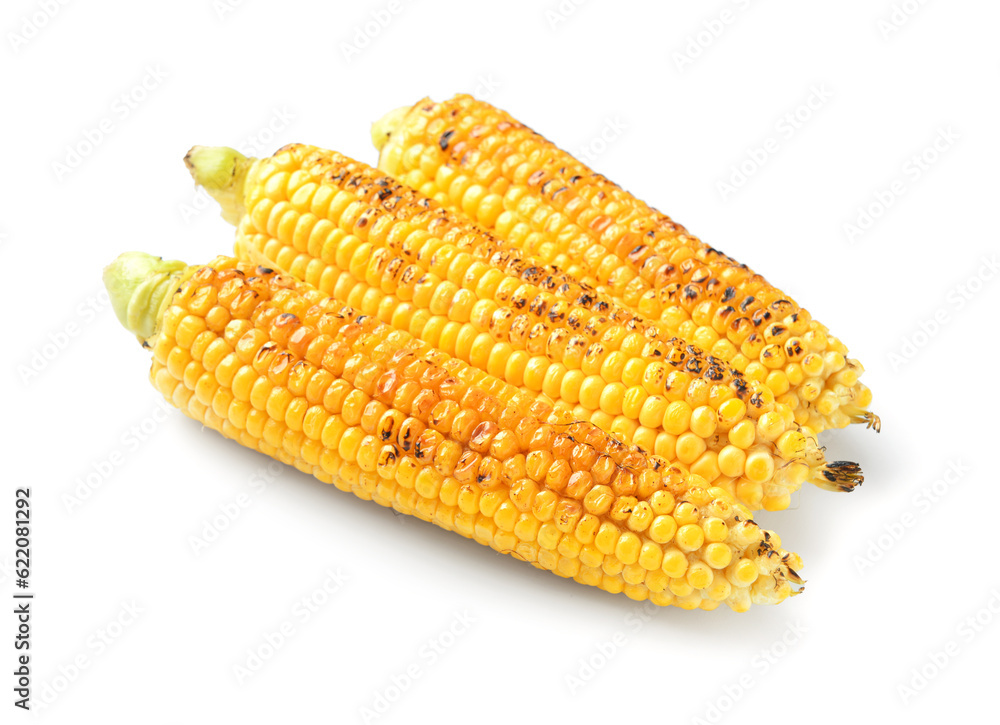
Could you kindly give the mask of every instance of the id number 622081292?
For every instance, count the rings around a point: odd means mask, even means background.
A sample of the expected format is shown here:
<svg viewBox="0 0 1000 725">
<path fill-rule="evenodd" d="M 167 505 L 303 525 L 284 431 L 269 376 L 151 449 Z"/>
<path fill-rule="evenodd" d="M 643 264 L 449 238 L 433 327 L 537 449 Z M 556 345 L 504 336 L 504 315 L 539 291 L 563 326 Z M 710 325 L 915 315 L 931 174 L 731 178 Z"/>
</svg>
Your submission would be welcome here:
<svg viewBox="0 0 1000 725">
<path fill-rule="evenodd" d="M 30 574 L 30 489 L 22 488 L 15 491 L 15 574 L 18 580 L 17 585 L 22 588 L 27 588 Z"/>
</svg>

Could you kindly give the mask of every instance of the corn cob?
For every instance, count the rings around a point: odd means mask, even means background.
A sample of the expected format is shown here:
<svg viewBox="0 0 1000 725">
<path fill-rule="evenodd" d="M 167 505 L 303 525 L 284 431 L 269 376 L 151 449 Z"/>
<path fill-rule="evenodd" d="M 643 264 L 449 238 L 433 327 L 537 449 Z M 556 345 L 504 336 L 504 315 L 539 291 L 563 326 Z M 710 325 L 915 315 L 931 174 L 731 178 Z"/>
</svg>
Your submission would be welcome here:
<svg viewBox="0 0 1000 725">
<path fill-rule="evenodd" d="M 790 409 L 774 402 L 770 391 L 680 340 L 669 338 L 660 330 L 555 269 L 541 267 L 515 250 L 502 250 L 497 239 L 372 168 L 330 151 L 294 144 L 265 159 L 246 159 L 231 149 L 195 147 L 186 159 L 196 180 L 222 203 L 226 220 L 238 223 L 236 250 L 238 258 L 275 267 L 478 368 L 555 403 L 556 408 L 575 419 L 588 420 L 634 444 L 676 462 L 715 485 L 722 485 L 749 508 L 787 509 L 791 495 L 806 479 L 833 490 L 849 490 L 862 480 L 856 464 L 827 464 L 810 433 L 797 430 Z"/>
<path fill-rule="evenodd" d="M 798 591 L 800 558 L 781 549 L 777 535 L 760 529 L 726 491 L 612 438 L 590 423 L 565 421 L 549 407 L 498 380 L 289 277 L 222 256 L 201 269 L 139 253 L 126 253 L 105 270 L 105 281 L 120 321 L 152 352 L 151 383 L 187 415 L 230 438 L 365 499 L 413 515 L 567 578 L 661 605 L 713 609 L 723 602 L 740 612 L 754 603 L 777 603 Z"/>
<path fill-rule="evenodd" d="M 858 361 L 848 358 L 846 346 L 786 295 L 741 263 L 708 246 L 670 218 L 654 210 L 505 113 L 466 94 L 439 104 L 425 99 L 410 107 L 393 111 L 373 126 L 373 140 L 380 151 L 379 168 L 452 210 L 460 211 L 543 263 L 558 265 L 574 276 L 609 293 L 613 299 L 646 318 L 666 322 L 669 332 L 697 345 L 772 389 L 778 401 L 792 408 L 797 422 L 817 432 L 858 422 L 879 429 L 878 417 L 867 410 L 872 394 L 857 378 L 864 370 Z"/>
</svg>

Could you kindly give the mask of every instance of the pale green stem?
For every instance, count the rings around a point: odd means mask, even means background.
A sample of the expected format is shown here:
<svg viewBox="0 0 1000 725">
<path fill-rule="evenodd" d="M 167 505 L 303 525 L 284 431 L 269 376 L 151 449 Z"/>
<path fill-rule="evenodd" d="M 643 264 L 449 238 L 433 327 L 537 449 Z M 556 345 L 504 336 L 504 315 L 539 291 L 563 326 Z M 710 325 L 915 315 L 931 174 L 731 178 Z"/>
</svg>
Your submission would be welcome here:
<svg viewBox="0 0 1000 725">
<path fill-rule="evenodd" d="M 167 260 L 141 252 L 125 252 L 104 269 L 103 280 L 115 313 L 122 325 L 144 343 L 155 334 L 162 319 L 163 313 L 179 284 L 193 273 L 195 268 L 175 260 Z"/>
<path fill-rule="evenodd" d="M 220 204 L 222 217 L 231 224 L 237 225 L 245 210 L 243 195 L 245 180 L 251 166 L 256 159 L 245 156 L 238 151 L 228 147 L 216 147 L 194 146 L 183 159 L 196 183 L 201 186 Z"/>
</svg>

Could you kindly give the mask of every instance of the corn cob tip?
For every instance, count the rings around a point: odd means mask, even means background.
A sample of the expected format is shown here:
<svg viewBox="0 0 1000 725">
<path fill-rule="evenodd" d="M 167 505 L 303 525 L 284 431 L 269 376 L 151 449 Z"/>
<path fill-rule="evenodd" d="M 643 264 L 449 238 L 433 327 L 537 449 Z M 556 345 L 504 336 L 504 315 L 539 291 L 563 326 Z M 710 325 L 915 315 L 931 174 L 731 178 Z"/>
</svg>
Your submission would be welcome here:
<svg viewBox="0 0 1000 725">
<path fill-rule="evenodd" d="M 780 539 L 773 531 L 763 531 L 763 539 L 756 546 L 752 547 L 758 572 L 750 588 L 751 594 L 750 601 L 741 603 L 737 597 L 734 602 L 726 601 L 735 611 L 744 611 L 751 604 L 778 604 L 788 598 L 802 593 L 805 589 L 805 581 L 794 568 L 803 565 L 799 555 L 782 550 Z M 740 572 L 733 572 L 738 576 Z"/>
<path fill-rule="evenodd" d="M 371 134 L 372 142 L 377 151 L 381 151 L 391 135 L 400 125 L 405 116 L 413 106 L 405 106 L 393 110 L 387 113 L 372 125 L 371 130 Z"/>
<path fill-rule="evenodd" d="M 103 270 L 103 282 L 109 294 L 113 309 L 119 321 L 143 343 L 155 333 L 162 310 L 178 282 L 185 276 L 186 264 L 175 260 L 168 260 L 142 252 L 125 252 Z"/>
<path fill-rule="evenodd" d="M 871 411 L 850 412 L 850 421 L 854 424 L 864 424 L 867 429 L 873 429 L 876 433 L 880 433 L 881 429 L 881 424 L 880 417 Z"/>
<path fill-rule="evenodd" d="M 849 461 L 835 461 L 827 463 L 813 478 L 812 483 L 826 490 L 842 492 L 850 492 L 863 483 L 864 478 L 860 466 L 856 463 Z"/>
<path fill-rule="evenodd" d="M 806 581 L 798 573 L 798 572 L 786 563 L 785 570 L 785 574 L 787 578 L 796 588 L 793 587 L 792 596 L 802 593 L 804 590 Z"/>
<path fill-rule="evenodd" d="M 197 145 L 192 147 L 184 157 L 184 161 L 196 184 L 202 186 L 222 207 L 222 217 L 231 224 L 237 225 L 245 210 L 243 200 L 243 189 L 246 176 L 253 159 L 230 147 L 210 147 Z"/>
</svg>

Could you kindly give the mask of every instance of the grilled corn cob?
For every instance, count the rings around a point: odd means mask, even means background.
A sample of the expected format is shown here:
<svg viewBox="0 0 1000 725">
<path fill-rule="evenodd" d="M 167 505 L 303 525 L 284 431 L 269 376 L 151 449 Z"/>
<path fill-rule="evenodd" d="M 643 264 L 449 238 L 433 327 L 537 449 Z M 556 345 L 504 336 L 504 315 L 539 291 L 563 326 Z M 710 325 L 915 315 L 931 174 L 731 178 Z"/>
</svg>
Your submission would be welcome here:
<svg viewBox="0 0 1000 725">
<path fill-rule="evenodd" d="M 617 301 L 646 318 L 666 322 L 669 332 L 697 345 L 770 388 L 780 402 L 792 408 L 797 422 L 818 431 L 860 421 L 878 429 L 879 419 L 867 410 L 872 394 L 858 379 L 864 368 L 848 356 L 846 346 L 786 295 L 752 270 L 697 239 L 682 226 L 643 203 L 505 113 L 465 94 L 439 104 L 425 99 L 410 107 L 391 112 L 373 126 L 373 140 L 380 151 L 379 168 L 451 209 L 462 212 L 543 263 L 557 265 L 579 279 L 608 292 Z"/>
<path fill-rule="evenodd" d="M 614 304 L 555 269 L 541 267 L 515 250 L 503 251 L 495 238 L 372 168 L 331 151 L 294 144 L 265 159 L 247 160 L 231 149 L 195 147 L 186 159 L 196 180 L 222 203 L 226 220 L 238 223 L 236 250 L 238 258 L 278 268 L 481 369 L 540 396 L 574 419 L 588 420 L 620 436 L 625 441 L 678 462 L 715 485 L 722 485 L 750 508 L 785 509 L 792 494 L 807 478 L 829 489 L 848 490 L 862 480 L 855 464 L 827 465 L 809 432 L 799 431 L 788 408 L 775 403 L 770 391 L 689 345 Z"/>
<path fill-rule="evenodd" d="M 139 253 L 126 253 L 106 269 L 104 278 L 120 321 L 152 352 L 151 382 L 167 399 L 192 418 L 234 440 L 365 499 L 421 518 L 564 577 L 661 605 L 713 609 L 723 602 L 740 612 L 754 603 L 778 603 L 798 590 L 800 558 L 781 549 L 777 535 L 760 529 L 728 492 L 617 441 L 589 423 L 569 422 L 532 397 L 288 276 L 221 256 L 201 269 Z M 566 479 L 552 474 L 557 469 L 571 472 Z"/>
</svg>

